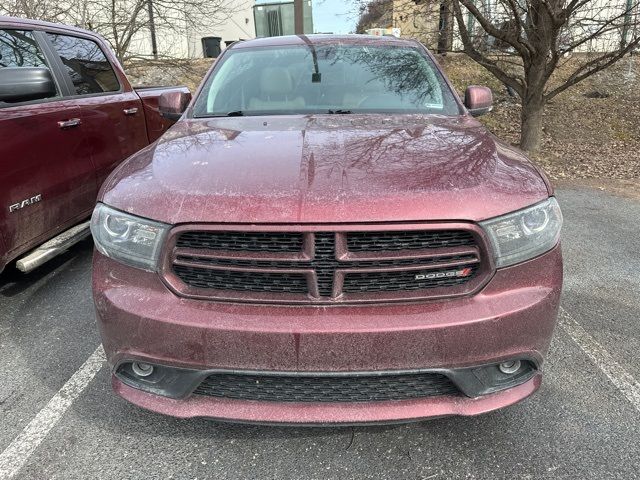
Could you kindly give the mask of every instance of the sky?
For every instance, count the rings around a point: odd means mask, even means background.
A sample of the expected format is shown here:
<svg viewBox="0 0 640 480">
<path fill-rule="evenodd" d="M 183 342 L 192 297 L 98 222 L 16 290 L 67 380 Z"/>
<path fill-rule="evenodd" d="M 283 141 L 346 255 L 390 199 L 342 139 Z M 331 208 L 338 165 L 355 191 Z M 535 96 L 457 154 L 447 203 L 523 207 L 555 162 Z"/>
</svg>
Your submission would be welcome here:
<svg viewBox="0 0 640 480">
<path fill-rule="evenodd" d="M 314 32 L 325 33 L 345 34 L 355 31 L 355 27 L 357 20 L 357 5 L 355 1 L 351 0 L 313 0 L 312 6 L 313 14 Z"/>
</svg>

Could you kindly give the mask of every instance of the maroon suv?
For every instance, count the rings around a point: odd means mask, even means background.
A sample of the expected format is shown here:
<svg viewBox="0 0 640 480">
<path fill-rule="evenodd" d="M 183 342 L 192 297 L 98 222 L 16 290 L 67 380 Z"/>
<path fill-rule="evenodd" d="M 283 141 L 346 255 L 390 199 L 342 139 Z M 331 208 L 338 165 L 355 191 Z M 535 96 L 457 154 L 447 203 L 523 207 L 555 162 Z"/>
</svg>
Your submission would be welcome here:
<svg viewBox="0 0 640 480">
<path fill-rule="evenodd" d="M 91 224 L 96 245 L 93 284 L 98 320 L 116 391 L 129 401 L 154 411 L 181 417 L 201 416 L 231 421 L 306 424 L 393 422 L 447 415 L 475 415 L 519 402 L 540 387 L 543 361 L 555 326 L 562 282 L 562 261 L 559 243 L 562 215 L 547 179 L 522 153 L 492 136 L 474 117 L 491 109 L 491 91 L 470 86 L 463 105 L 429 53 L 414 41 L 362 36 L 291 36 L 235 43 L 217 61 L 186 111 L 182 93 L 168 93 L 162 108 L 168 114 L 184 111 L 182 117 L 160 140 L 129 158 L 103 185 Z"/>
</svg>

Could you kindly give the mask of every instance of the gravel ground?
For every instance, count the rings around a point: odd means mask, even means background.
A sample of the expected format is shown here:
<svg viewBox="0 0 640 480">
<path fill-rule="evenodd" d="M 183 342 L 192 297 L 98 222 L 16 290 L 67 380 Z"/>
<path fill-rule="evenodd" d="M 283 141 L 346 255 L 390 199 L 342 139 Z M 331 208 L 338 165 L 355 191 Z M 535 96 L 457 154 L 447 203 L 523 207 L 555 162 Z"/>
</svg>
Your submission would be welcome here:
<svg viewBox="0 0 640 480">
<path fill-rule="evenodd" d="M 69 407 L 33 452 L 15 445 L 16 436 L 28 445 L 38 436 L 24 429 L 99 345 L 90 293 L 91 243 L 86 241 L 28 276 L 8 270 L 0 278 L 0 445 L 0 478 L 9 471 L 4 459 L 8 448 L 16 454 L 11 459 L 20 463 L 15 479 L 221 478 L 308 479 L 319 478 L 506 479 L 523 478 L 637 478 L 640 467 L 640 425 L 639 374 L 640 260 L 640 202 L 581 186 L 563 185 L 557 193 L 565 214 L 564 247 L 566 276 L 561 320 L 552 345 L 542 389 L 531 398 L 511 408 L 474 418 L 452 418 L 388 427 L 324 428 L 284 428 L 220 424 L 205 420 L 177 420 L 146 412 L 113 395 L 105 365 Z"/>
</svg>

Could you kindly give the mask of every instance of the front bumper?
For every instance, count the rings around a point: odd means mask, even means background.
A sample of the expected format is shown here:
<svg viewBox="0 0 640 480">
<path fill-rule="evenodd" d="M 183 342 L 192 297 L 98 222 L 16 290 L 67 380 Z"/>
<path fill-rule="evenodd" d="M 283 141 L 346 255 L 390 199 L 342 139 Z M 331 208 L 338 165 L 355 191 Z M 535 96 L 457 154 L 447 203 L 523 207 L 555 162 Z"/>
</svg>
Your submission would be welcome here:
<svg viewBox="0 0 640 480">
<path fill-rule="evenodd" d="M 423 399 L 381 402 L 359 403 L 294 403 L 254 402 L 226 399 L 218 399 L 196 395 L 183 400 L 177 400 L 153 395 L 125 385 L 115 377 L 112 377 L 112 384 L 115 391 L 124 398 L 134 404 L 155 412 L 181 418 L 204 417 L 222 421 L 245 423 L 290 425 L 348 425 L 401 423 L 453 415 L 468 416 L 477 415 L 495 410 L 517 403 L 530 395 L 538 389 L 541 383 L 541 375 L 539 374 L 527 382 L 511 389 L 478 398 L 458 397 L 434 397 Z"/>
<path fill-rule="evenodd" d="M 114 371 L 122 362 L 131 360 L 190 369 L 299 372 L 356 372 L 462 368 L 499 362 L 515 358 L 528 358 L 540 368 L 550 342 L 556 321 L 562 280 L 562 260 L 559 246 L 545 254 L 522 264 L 499 270 L 481 292 L 473 296 L 425 303 L 345 306 L 291 306 L 224 303 L 180 298 L 168 290 L 158 276 L 124 266 L 98 254 L 94 258 L 94 295 L 99 324 L 107 358 Z M 532 378 L 513 388 L 473 398 L 466 396 L 437 396 L 406 400 L 359 402 L 319 403 L 252 401 L 194 395 L 173 399 L 132 388 L 113 376 L 114 390 L 128 400 L 149 410 L 180 417 L 209 417 L 223 420 L 266 423 L 315 424 L 387 422 L 406 421 L 446 415 L 475 415 L 510 405 L 527 397 L 539 387 L 542 375 L 539 370 Z"/>
</svg>

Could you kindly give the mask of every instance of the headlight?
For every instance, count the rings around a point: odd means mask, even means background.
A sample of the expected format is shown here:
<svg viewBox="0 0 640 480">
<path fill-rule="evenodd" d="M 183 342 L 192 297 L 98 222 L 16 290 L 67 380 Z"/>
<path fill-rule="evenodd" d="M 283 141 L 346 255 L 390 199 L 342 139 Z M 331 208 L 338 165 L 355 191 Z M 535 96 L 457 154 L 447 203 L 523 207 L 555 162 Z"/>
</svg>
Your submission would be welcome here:
<svg viewBox="0 0 640 480">
<path fill-rule="evenodd" d="M 126 264 L 150 271 L 156 271 L 161 246 L 170 226 L 165 224 L 134 216 L 111 208 L 98 202 L 94 210 L 91 221 L 91 230 L 97 250 L 104 255 Z"/>
<path fill-rule="evenodd" d="M 560 208 L 555 198 L 551 197 L 546 200 L 528 208 L 482 222 L 480 224 L 489 236 L 494 252 L 497 267 L 504 267 L 528 260 L 551 249 L 558 243 L 563 220 Z"/>
</svg>

